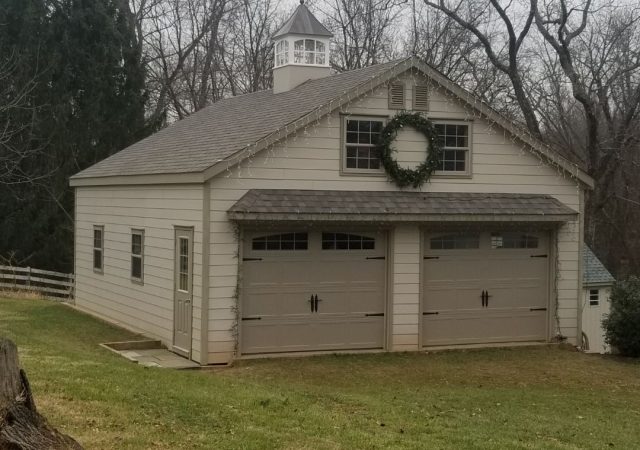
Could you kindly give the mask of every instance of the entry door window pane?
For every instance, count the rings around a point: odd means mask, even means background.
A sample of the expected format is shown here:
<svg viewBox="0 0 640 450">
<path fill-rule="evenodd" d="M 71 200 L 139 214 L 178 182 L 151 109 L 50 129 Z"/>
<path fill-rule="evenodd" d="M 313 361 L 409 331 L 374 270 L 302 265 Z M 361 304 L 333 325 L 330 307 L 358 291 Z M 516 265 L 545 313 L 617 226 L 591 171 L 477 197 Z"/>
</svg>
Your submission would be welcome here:
<svg viewBox="0 0 640 450">
<path fill-rule="evenodd" d="M 179 237 L 179 276 L 178 289 L 183 292 L 189 292 L 189 238 Z"/>
<path fill-rule="evenodd" d="M 472 233 L 474 234 L 452 234 L 435 237 L 430 239 L 430 249 L 435 250 L 444 250 L 467 249 L 479 249 L 479 234 Z"/>
</svg>

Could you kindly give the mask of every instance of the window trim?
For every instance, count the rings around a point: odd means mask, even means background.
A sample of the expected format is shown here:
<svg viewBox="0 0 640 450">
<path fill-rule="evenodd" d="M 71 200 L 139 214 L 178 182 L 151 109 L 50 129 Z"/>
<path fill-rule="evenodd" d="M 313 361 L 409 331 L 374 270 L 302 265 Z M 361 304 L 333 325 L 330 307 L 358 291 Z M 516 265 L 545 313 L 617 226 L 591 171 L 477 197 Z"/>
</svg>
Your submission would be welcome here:
<svg viewBox="0 0 640 450">
<path fill-rule="evenodd" d="M 145 236 L 144 229 L 135 229 L 131 228 L 131 235 L 130 270 L 130 278 L 133 283 L 144 285 L 144 260 Z M 138 235 L 141 237 L 140 254 L 136 256 L 133 252 L 133 235 Z M 140 277 L 135 277 L 133 274 L 133 258 L 140 258 Z"/>
<path fill-rule="evenodd" d="M 433 177 L 446 179 L 447 178 L 472 178 L 473 154 L 473 122 L 468 120 L 458 119 L 448 119 L 428 118 L 435 125 L 443 124 L 460 125 L 466 125 L 468 128 L 468 144 L 466 162 L 465 164 L 466 168 L 465 172 L 434 170 Z"/>
<path fill-rule="evenodd" d="M 589 306 L 593 307 L 600 306 L 600 289 L 596 288 L 589 288 L 588 297 L 589 302 Z M 595 298 L 592 297 L 595 296 Z"/>
<path fill-rule="evenodd" d="M 94 225 L 92 235 L 92 262 L 93 272 L 99 274 L 104 274 L 104 241 L 105 243 L 104 225 Z M 100 230 L 101 236 L 101 247 L 95 247 L 95 232 Z M 100 268 L 95 267 L 95 255 L 96 251 L 100 251 Z"/>
<path fill-rule="evenodd" d="M 346 148 L 347 144 L 346 140 L 347 126 L 347 120 L 380 120 L 385 127 L 389 120 L 389 115 L 373 115 L 351 114 L 341 114 L 340 117 L 341 121 L 340 158 L 340 175 L 357 176 L 372 176 L 383 177 L 387 176 L 381 163 L 380 169 L 369 169 L 347 168 L 346 165 L 346 159 L 347 155 Z"/>
</svg>

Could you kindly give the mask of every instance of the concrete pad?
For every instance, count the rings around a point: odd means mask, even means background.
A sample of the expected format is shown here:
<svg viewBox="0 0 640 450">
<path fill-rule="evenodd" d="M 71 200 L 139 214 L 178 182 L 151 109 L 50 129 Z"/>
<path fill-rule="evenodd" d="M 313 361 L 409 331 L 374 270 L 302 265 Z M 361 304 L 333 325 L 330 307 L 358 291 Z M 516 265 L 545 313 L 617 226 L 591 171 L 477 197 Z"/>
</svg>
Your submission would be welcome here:
<svg viewBox="0 0 640 450">
<path fill-rule="evenodd" d="M 177 369 L 183 369 L 198 368 L 201 366 L 194 362 L 180 356 L 165 349 L 136 349 L 135 351 L 129 350 L 121 350 L 119 351 L 110 349 L 130 360 L 147 367 L 155 367 Z"/>
</svg>

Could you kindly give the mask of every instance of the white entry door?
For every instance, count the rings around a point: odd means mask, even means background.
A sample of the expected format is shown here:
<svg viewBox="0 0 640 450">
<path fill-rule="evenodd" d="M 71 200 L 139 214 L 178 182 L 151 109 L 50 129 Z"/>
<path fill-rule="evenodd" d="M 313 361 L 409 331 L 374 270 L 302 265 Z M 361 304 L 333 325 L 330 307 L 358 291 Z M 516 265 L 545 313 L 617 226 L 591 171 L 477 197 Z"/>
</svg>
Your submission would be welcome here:
<svg viewBox="0 0 640 450">
<path fill-rule="evenodd" d="M 426 235 L 423 267 L 422 334 L 423 346 L 532 341 L 543 341 L 547 340 L 548 306 L 548 239 L 546 233 L 518 232 L 495 232 L 441 233 Z"/>
<path fill-rule="evenodd" d="M 386 238 L 384 232 L 343 230 L 335 231 L 320 231 L 288 230 L 284 232 L 245 232 L 243 263 L 243 283 L 241 321 L 241 350 L 243 354 L 279 352 L 382 348 L 384 344 L 386 285 Z"/>
<path fill-rule="evenodd" d="M 175 252 L 174 275 L 174 327 L 173 350 L 187 357 L 190 356 L 191 348 L 192 326 L 193 276 L 193 229 L 176 227 L 175 230 Z"/>
</svg>

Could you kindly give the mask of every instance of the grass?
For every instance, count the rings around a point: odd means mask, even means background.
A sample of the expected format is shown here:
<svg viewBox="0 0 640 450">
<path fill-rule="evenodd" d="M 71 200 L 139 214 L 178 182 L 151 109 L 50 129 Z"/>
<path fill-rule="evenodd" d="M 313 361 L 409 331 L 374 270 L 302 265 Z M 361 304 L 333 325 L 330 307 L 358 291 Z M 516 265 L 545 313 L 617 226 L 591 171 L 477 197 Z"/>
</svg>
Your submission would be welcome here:
<svg viewBox="0 0 640 450">
<path fill-rule="evenodd" d="M 17 342 L 22 360 L 32 385 L 37 405 L 55 426 L 77 438 L 88 449 L 204 448 L 237 449 L 354 449 L 395 448 L 469 449 L 524 448 L 531 449 L 638 448 L 640 437 L 640 362 L 582 354 L 558 347 L 540 347 L 428 353 L 375 354 L 241 361 L 231 368 L 212 371 L 175 371 L 141 367 L 99 347 L 98 343 L 132 338 L 130 334 L 61 305 L 39 300 L 0 299 L 0 332 Z"/>
</svg>

